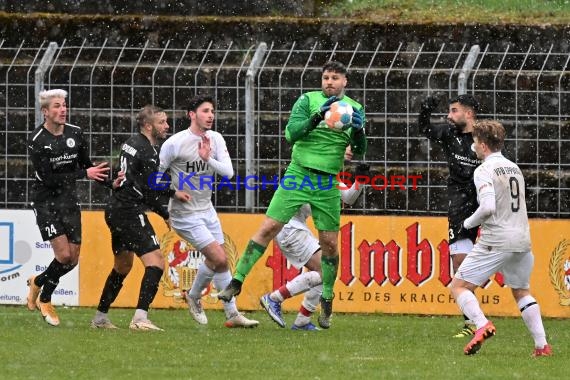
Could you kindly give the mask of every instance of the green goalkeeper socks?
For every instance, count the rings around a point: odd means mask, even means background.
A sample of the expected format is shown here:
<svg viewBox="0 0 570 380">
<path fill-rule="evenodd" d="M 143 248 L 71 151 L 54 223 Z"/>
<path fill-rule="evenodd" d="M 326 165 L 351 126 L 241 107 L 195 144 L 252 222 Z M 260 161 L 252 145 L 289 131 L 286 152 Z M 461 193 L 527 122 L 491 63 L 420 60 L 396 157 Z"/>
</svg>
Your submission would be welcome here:
<svg viewBox="0 0 570 380">
<path fill-rule="evenodd" d="M 330 257 L 322 256 L 321 261 L 322 277 L 323 287 L 322 298 L 327 300 L 331 300 L 334 298 L 334 294 L 333 289 L 337 274 L 339 257 L 338 256 Z"/>
<path fill-rule="evenodd" d="M 261 245 L 257 243 L 252 240 L 250 240 L 245 250 L 239 259 L 236 268 L 233 278 L 238 280 L 243 283 L 246 277 L 249 273 L 255 264 L 264 253 L 267 247 Z"/>
</svg>

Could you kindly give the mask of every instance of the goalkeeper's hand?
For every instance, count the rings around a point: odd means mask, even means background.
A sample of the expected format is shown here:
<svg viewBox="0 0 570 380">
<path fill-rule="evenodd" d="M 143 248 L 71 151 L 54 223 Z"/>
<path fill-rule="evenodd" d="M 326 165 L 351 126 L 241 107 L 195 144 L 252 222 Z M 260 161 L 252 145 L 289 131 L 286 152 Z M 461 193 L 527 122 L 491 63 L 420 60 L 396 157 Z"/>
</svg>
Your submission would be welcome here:
<svg viewBox="0 0 570 380">
<path fill-rule="evenodd" d="M 351 127 L 355 129 L 355 130 L 359 130 L 362 129 L 363 125 L 363 118 L 359 111 L 353 111 L 351 125 Z"/>
<path fill-rule="evenodd" d="M 324 119 L 326 112 L 330 110 L 332 103 L 333 103 L 339 99 L 337 97 L 333 95 L 320 107 L 319 114 L 322 120 L 323 119 Z"/>
<path fill-rule="evenodd" d="M 310 120 L 310 124 L 312 128 L 315 128 L 324 118 L 327 111 L 330 110 L 332 103 L 333 103 L 339 99 L 335 96 L 331 96 L 319 109 L 319 111 L 312 116 Z"/>
</svg>

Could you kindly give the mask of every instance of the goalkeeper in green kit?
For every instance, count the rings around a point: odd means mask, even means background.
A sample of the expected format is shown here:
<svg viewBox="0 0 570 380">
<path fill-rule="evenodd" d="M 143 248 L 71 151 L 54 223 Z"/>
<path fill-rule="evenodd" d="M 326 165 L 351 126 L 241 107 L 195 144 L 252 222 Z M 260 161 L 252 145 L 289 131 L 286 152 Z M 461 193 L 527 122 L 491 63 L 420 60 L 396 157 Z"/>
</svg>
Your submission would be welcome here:
<svg viewBox="0 0 570 380">
<path fill-rule="evenodd" d="M 294 104 L 286 129 L 286 140 L 293 145 L 292 159 L 281 182 L 270 203 L 265 218 L 257 232 L 253 236 L 238 261 L 232 281 L 226 288 L 218 294 L 218 298 L 227 301 L 240 293 L 245 278 L 265 251 L 268 245 L 284 226 L 297 212 L 304 203 L 310 205 L 315 226 L 318 232 L 322 256 L 321 266 L 322 270 L 323 291 L 321 299 L 321 312 L 318 321 L 322 328 L 329 328 L 332 312 L 333 288 L 337 273 L 339 257 L 338 250 L 338 233 L 340 225 L 341 200 L 337 177 L 343 165 L 346 147 L 350 145 L 354 156 L 362 156 L 366 151 L 367 144 L 364 128 L 365 115 L 362 105 L 344 94 L 347 83 L 346 68 L 340 62 L 330 61 L 322 67 L 322 90 L 303 93 Z M 325 114 L 336 100 L 341 100 L 351 105 L 354 110 L 351 123 L 341 131 L 330 129 L 324 121 Z"/>
</svg>

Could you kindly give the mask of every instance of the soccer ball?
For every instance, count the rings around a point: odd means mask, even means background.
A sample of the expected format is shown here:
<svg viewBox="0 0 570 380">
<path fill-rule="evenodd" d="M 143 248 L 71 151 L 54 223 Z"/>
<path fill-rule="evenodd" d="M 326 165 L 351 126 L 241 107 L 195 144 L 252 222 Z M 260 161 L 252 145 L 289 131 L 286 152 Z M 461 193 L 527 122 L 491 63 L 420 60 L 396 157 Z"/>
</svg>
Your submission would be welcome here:
<svg viewBox="0 0 570 380">
<path fill-rule="evenodd" d="M 347 128 L 352 121 L 353 109 L 351 105 L 346 102 L 342 101 L 337 101 L 331 104 L 331 108 L 325 114 L 324 120 L 329 128 L 336 131 L 341 131 Z"/>
</svg>

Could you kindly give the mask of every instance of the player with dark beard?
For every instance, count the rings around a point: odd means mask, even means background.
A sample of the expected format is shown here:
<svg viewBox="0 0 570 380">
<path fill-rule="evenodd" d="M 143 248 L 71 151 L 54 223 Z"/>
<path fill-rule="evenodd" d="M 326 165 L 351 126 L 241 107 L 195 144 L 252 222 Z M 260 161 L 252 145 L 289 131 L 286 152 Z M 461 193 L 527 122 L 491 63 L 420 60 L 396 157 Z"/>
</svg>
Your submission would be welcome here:
<svg viewBox="0 0 570 380">
<path fill-rule="evenodd" d="M 477 195 L 473 180 L 473 174 L 480 162 L 475 153 L 471 149 L 473 142 L 472 131 L 476 121 L 479 104 L 475 98 L 468 93 L 449 100 L 449 112 L 447 116 L 448 123 L 435 125 L 430 122 L 431 114 L 437 107 L 437 98 L 429 97 L 422 102 L 418 122 L 420 130 L 427 138 L 439 144 L 442 148 L 447 159 L 449 172 L 447 180 L 448 206 L 448 228 L 449 246 L 454 274 L 466 256 L 472 249 L 477 235 L 478 227 L 467 230 L 461 228 L 461 223 L 477 209 Z M 473 335 L 475 330 L 473 324 L 464 316 L 465 324 L 459 333 L 453 336 L 458 338 Z"/>
<path fill-rule="evenodd" d="M 105 220 L 110 230 L 114 257 L 114 265 L 106 280 L 95 316 L 90 325 L 95 328 L 116 328 L 108 317 L 108 310 L 120 292 L 124 280 L 131 270 L 135 254 L 139 257 L 145 268 L 140 288 L 137 306 L 129 328 L 133 330 L 163 330 L 148 319 L 148 310 L 155 297 L 164 268 L 164 261 L 156 234 L 145 213 L 148 208 L 159 215 L 169 224 L 169 212 L 159 197 L 164 193 L 186 203 L 191 197 L 184 192 L 167 189 L 160 191 L 149 186 L 149 179 L 159 168 L 159 140 L 165 139 L 169 128 L 166 113 L 160 108 L 150 104 L 141 109 L 137 116 L 137 122 L 140 132 L 132 136 L 121 146 L 120 167 L 125 176 L 105 209 Z"/>
</svg>

